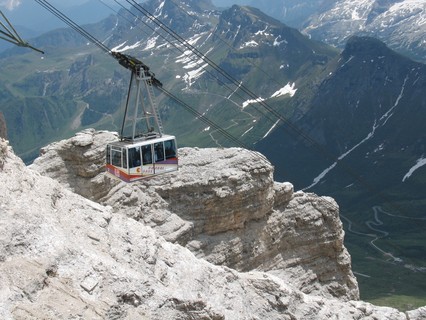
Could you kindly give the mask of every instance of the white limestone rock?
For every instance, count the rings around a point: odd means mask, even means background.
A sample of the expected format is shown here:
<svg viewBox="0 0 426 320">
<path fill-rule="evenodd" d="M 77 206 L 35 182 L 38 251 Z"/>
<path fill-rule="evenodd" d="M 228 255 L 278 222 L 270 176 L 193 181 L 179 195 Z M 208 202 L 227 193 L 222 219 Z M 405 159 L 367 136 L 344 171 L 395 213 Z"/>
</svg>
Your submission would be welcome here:
<svg viewBox="0 0 426 320">
<path fill-rule="evenodd" d="M 259 157 L 245 150 L 191 149 L 181 153 L 181 164 L 185 164 L 178 172 L 133 184 L 118 183 L 101 173 L 91 178 L 80 176 L 78 184 L 98 182 L 82 190 L 85 195 L 100 200 L 100 205 L 69 191 L 81 191 L 69 176 L 74 172 L 72 160 L 67 163 L 68 170 L 60 175 L 61 184 L 26 168 L 2 140 L 0 156 L 0 183 L 5 187 L 0 195 L 0 317 L 6 319 L 71 319 L 75 318 L 106 319 L 160 319 L 164 318 L 203 319 L 420 319 L 424 313 L 422 308 L 404 314 L 395 309 L 379 307 L 357 300 L 358 289 L 350 268 L 350 257 L 343 245 L 343 233 L 336 203 L 330 198 L 294 191 L 290 183 L 278 184 L 272 180 L 272 166 L 267 162 L 243 161 Z M 186 190 L 197 191 L 206 204 L 212 197 L 231 214 L 247 211 L 253 204 L 236 201 L 239 191 L 251 193 L 260 188 L 261 197 L 253 195 L 262 211 L 256 218 L 242 217 L 245 221 L 208 234 L 196 230 L 215 229 L 205 217 L 197 218 L 197 209 L 192 206 L 194 200 L 177 191 Z M 71 145 L 81 167 L 86 158 L 79 150 L 98 145 L 98 152 L 102 151 L 101 142 L 86 137 L 79 147 L 65 140 L 49 150 L 32 167 L 47 175 L 57 175 L 43 167 L 45 157 L 54 163 Z M 222 178 L 214 163 L 225 163 L 230 159 L 228 172 Z M 212 206 L 211 215 L 218 214 L 218 210 Z M 106 189 L 101 197 L 96 188 Z M 176 209 L 186 210 L 184 218 Z M 85 131 L 95 137 L 99 135 L 94 131 Z M 113 138 L 115 134 L 101 133 Z M 212 154 L 221 159 L 216 162 Z"/>
<path fill-rule="evenodd" d="M 112 213 L 112 208 L 99 205 L 71 192 L 50 178 L 41 176 L 28 168 L 9 150 L 1 155 L 4 166 L 0 171 L 1 194 L 0 237 L 1 258 L 0 267 L 0 318 L 5 319 L 271 319 L 328 319 L 332 317 L 348 319 L 404 319 L 404 315 L 392 309 L 376 307 L 362 302 L 344 302 L 305 295 L 277 277 L 260 272 L 240 273 L 226 267 L 215 266 L 204 260 L 197 259 L 189 250 L 166 241 L 142 223 L 124 215 Z"/>
<path fill-rule="evenodd" d="M 111 206 L 115 212 L 127 215 L 155 229 L 157 233 L 169 241 L 180 244 L 193 251 L 196 256 L 218 265 L 224 265 L 240 271 L 264 270 L 292 282 L 302 292 L 348 300 L 360 298 L 356 279 L 352 273 L 350 256 L 343 244 L 344 235 L 336 204 L 333 199 L 300 192 L 294 195 L 292 183 L 273 182 L 273 167 L 265 157 L 257 152 L 236 148 L 179 148 L 180 171 L 131 184 L 119 183 L 101 171 L 95 177 L 91 172 L 76 174 L 76 166 L 80 170 L 93 165 L 99 168 L 104 164 L 102 142 L 117 140 L 117 134 L 87 130 L 72 138 L 46 147 L 47 152 L 30 167 L 59 180 L 72 190 L 86 197 Z M 61 170 L 60 177 L 50 169 L 55 166 L 55 157 L 60 165 L 67 164 Z"/>
</svg>

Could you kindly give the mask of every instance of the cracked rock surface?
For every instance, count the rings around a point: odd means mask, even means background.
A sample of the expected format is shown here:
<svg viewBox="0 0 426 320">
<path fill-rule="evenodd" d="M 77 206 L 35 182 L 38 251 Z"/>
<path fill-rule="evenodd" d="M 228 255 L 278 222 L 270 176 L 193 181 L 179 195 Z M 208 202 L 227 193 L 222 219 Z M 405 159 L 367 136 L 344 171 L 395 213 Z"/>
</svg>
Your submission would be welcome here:
<svg viewBox="0 0 426 320">
<path fill-rule="evenodd" d="M 112 181 L 101 172 L 91 177 L 82 178 L 89 182 L 93 179 L 110 188 L 95 202 L 76 193 L 70 179 L 60 175 L 68 183 L 51 179 L 40 168 L 41 158 L 29 169 L 13 153 L 6 141 L 0 139 L 0 181 L 2 188 L 0 195 L 0 318 L 5 319 L 328 319 L 421 319 L 425 312 L 422 308 L 405 313 L 391 308 L 379 307 L 357 300 L 357 287 L 350 269 L 350 258 L 342 244 L 342 232 L 335 206 L 326 210 L 322 205 L 323 199 L 312 194 L 294 193 L 290 184 L 276 184 L 269 175 L 269 164 L 256 164 L 255 181 L 250 182 L 250 168 L 236 181 L 224 179 L 235 186 L 224 188 L 225 192 L 216 192 L 219 182 L 213 183 L 213 189 L 208 189 L 210 178 L 203 181 L 181 180 L 184 168 L 175 174 L 138 184 L 126 185 Z M 252 219 L 246 216 L 244 224 L 235 218 L 235 225 L 208 233 L 208 219 L 196 220 L 189 211 L 182 218 L 177 208 L 185 199 L 171 201 L 171 193 L 191 184 L 197 185 L 200 192 L 210 190 L 204 199 L 207 203 L 211 197 L 228 201 L 228 207 L 232 205 L 238 191 L 251 192 L 250 183 L 267 197 L 264 204 L 255 204 L 262 212 Z M 309 244 L 311 237 L 316 237 L 314 228 L 329 230 L 318 243 L 323 243 L 316 248 Z M 333 248 L 335 253 L 316 260 L 323 250 L 322 246 Z M 330 262 L 330 272 L 320 272 L 316 264 Z M 95 198 L 101 194 L 91 187 L 82 191 L 94 190 Z M 335 268 L 340 268 L 341 274 L 333 276 Z M 240 179 L 247 179 L 244 186 L 239 185 Z M 245 150 L 233 150 L 241 156 Z M 304 239 L 299 249 L 293 247 Z M 92 130 L 82 134 L 98 134 Z M 297 212 L 298 208 L 305 208 L 306 212 Z M 42 157 L 50 156 L 51 148 Z M 227 214 L 237 214 L 229 208 Z M 183 151 L 181 163 L 186 161 Z"/>
</svg>

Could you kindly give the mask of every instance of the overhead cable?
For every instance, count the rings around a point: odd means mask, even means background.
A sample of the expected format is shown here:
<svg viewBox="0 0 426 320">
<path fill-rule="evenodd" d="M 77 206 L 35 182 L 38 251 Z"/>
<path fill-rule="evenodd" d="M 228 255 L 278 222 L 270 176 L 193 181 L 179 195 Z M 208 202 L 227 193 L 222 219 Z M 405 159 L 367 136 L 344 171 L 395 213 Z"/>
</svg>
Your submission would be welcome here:
<svg viewBox="0 0 426 320">
<path fill-rule="evenodd" d="M 22 47 L 26 47 L 38 52 L 44 54 L 44 52 L 34 47 L 27 42 L 22 39 L 17 32 L 13 26 L 0 9 L 0 16 L 4 19 L 3 23 L 0 19 L 0 25 L 3 29 L 4 30 L 0 29 L 0 39 L 2 39 L 15 45 Z"/>
<path fill-rule="evenodd" d="M 122 9 L 135 18 L 135 21 L 139 21 L 145 25 L 148 28 L 159 36 L 188 59 L 188 60 L 196 62 L 197 55 L 196 57 L 191 56 L 192 50 L 184 51 L 181 46 L 179 46 L 162 33 L 160 33 L 158 29 L 153 28 L 148 22 L 144 20 L 134 12 L 130 10 L 117 0 L 114 0 L 115 3 L 119 5 Z M 205 69 L 206 73 L 213 77 L 217 79 L 218 83 L 222 86 L 228 89 L 234 95 L 238 97 L 243 101 L 245 100 L 241 95 L 241 94 L 231 87 L 221 79 L 212 73 L 209 69 Z M 116 10 L 104 2 L 104 0 L 98 0 L 103 4 L 132 25 L 134 24 L 134 21 L 131 21 L 120 12 Z M 267 112 L 266 114 L 262 109 L 257 108 L 257 106 L 253 106 L 254 109 L 267 120 L 272 123 L 276 122 L 274 121 Z M 147 35 L 146 31 L 141 28 L 139 28 Z"/>
</svg>

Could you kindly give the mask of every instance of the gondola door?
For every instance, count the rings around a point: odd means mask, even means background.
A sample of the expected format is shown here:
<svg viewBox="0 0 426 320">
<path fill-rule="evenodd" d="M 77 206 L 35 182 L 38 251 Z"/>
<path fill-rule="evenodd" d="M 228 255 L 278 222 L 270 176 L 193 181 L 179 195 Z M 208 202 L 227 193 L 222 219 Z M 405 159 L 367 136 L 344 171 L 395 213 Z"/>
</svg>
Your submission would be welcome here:
<svg viewBox="0 0 426 320">
<path fill-rule="evenodd" d="M 155 168 L 153 160 L 153 155 L 152 144 L 141 145 L 142 159 L 143 159 L 142 174 L 145 176 L 155 175 Z"/>
<path fill-rule="evenodd" d="M 141 154 L 141 150 L 140 146 L 136 146 L 134 147 L 129 147 L 128 149 L 129 169 L 129 175 L 131 178 L 131 180 L 136 180 L 142 177 L 142 169 Z"/>
<path fill-rule="evenodd" d="M 157 142 L 152 145 L 153 149 L 154 157 L 154 170 L 156 174 L 164 173 L 164 164 L 161 162 L 164 162 L 164 144 L 161 140 L 161 142 Z"/>
</svg>

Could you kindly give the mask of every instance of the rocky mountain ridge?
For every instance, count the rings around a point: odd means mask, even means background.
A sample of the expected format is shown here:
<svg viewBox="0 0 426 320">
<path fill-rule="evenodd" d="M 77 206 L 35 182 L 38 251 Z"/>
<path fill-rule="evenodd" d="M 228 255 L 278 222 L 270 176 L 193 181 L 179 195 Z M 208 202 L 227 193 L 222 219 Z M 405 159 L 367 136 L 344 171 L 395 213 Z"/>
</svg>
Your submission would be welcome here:
<svg viewBox="0 0 426 320">
<path fill-rule="evenodd" d="M 426 82 L 426 66 L 400 55 L 378 40 L 370 37 L 352 37 L 336 61 L 327 78 L 322 81 L 312 102 L 312 108 L 293 122 L 311 141 L 303 136 L 289 135 L 284 124 L 258 144 L 256 149 L 267 156 L 276 167 L 276 172 L 286 172 L 281 177 L 277 176 L 275 180 L 289 179 L 296 188 L 331 196 L 339 202 L 347 233 L 347 243 L 353 259 L 353 267 L 355 271 L 369 276 L 358 279 L 360 287 L 372 289 L 361 291 L 374 294 L 362 298 L 369 299 L 379 296 L 384 297 L 391 292 L 398 291 L 408 295 L 417 291 L 422 297 L 418 300 L 423 302 L 425 272 L 410 271 L 425 267 L 424 231 L 426 224 L 423 187 L 426 175 L 426 168 L 423 164 L 426 144 L 423 120 L 426 116 L 426 109 L 424 89 Z M 381 276 L 379 265 L 386 266 L 391 280 L 382 286 L 370 283 Z M 386 213 L 379 213 L 380 227 L 373 227 L 369 221 L 376 223 L 374 211 L 379 206 Z M 372 233 L 381 238 L 379 247 L 385 254 L 370 244 Z M 398 279 L 396 273 L 408 279 L 393 282 Z M 369 258 L 374 255 L 377 259 L 373 264 Z M 388 259 L 388 253 L 398 259 Z"/>
<path fill-rule="evenodd" d="M 246 0 L 249 4 L 260 9 L 264 12 L 297 29 L 317 40 L 339 47 L 343 47 L 349 37 L 355 35 L 376 37 L 398 52 L 425 63 L 425 26 L 424 21 L 426 13 L 426 3 L 421 0 L 362 0 L 358 1 L 344 0 L 331 1 L 327 0 L 289 0 L 284 2 L 280 0 Z"/>
<path fill-rule="evenodd" d="M 379 42 L 364 38 L 355 38 L 341 56 L 329 47 L 315 42 L 252 8 L 235 6 L 221 13 L 208 5 L 209 1 L 183 1 L 179 2 L 190 15 L 179 9 L 170 1 L 148 1 L 149 9 L 172 27 L 185 26 L 183 37 L 252 89 L 269 105 L 296 126 L 331 150 L 332 159 L 325 160 L 312 148 L 304 148 L 303 139 L 264 109 L 253 98 L 232 87 L 221 77 L 215 79 L 213 71 L 200 59 L 178 45 L 182 51 L 177 54 L 173 47 L 156 34 L 150 32 L 134 15 L 112 16 L 99 24 L 88 26 L 88 30 L 116 50 L 135 55 L 148 64 L 167 88 L 192 105 L 201 113 L 250 146 L 253 141 L 265 140 L 255 146 L 274 163 L 277 180 L 292 181 L 296 188 L 305 187 L 318 180 L 313 192 L 335 196 L 354 233 L 347 230 L 347 245 L 351 249 L 356 272 L 369 276 L 359 279 L 359 284 L 365 283 L 370 286 L 364 292 L 374 292 L 368 299 L 379 297 L 407 296 L 419 291 L 419 306 L 424 299 L 424 273 L 410 270 L 424 270 L 426 253 L 424 243 L 423 188 L 425 176 L 424 157 L 423 117 L 424 95 L 424 67 L 388 51 Z M 102 54 L 72 30 L 57 30 L 38 39 L 34 44 L 49 49 L 43 60 L 33 54 L 14 54 L 3 56 L 0 65 L 0 108 L 7 120 L 9 138 L 20 155 L 24 156 L 18 148 L 17 140 L 24 144 L 28 153 L 37 154 L 40 147 L 53 139 L 59 140 L 81 127 L 94 126 L 104 129 L 119 130 L 120 104 L 127 89 L 129 74 L 107 56 Z M 212 146 L 231 146 L 219 132 L 185 111 L 182 106 L 161 97 L 159 103 L 166 130 L 176 135 L 181 145 Z M 370 192 L 365 196 L 365 189 L 339 174 L 340 163 L 347 162 L 368 180 L 373 177 L 373 185 L 407 213 L 393 212 L 380 218 L 384 223 L 380 232 L 367 227 L 377 223 L 372 208 L 388 205 L 371 197 L 378 192 Z M 83 180 L 74 189 L 97 192 L 100 200 L 109 188 L 97 188 Z M 399 259 L 395 262 L 371 245 L 371 234 L 380 237 L 380 249 Z M 99 170 L 91 162 L 81 169 Z M 412 309 L 410 300 L 404 310 Z M 342 202 L 341 193 L 349 201 Z M 387 276 L 380 271 L 386 267 Z M 269 150 L 259 148 L 266 144 Z M 380 281 L 381 276 L 390 281 Z"/>
<path fill-rule="evenodd" d="M 34 171 L 54 174 L 53 160 L 56 155 L 58 166 L 72 168 L 74 162 L 70 159 L 73 149 L 77 159 L 85 154 L 92 160 L 99 152 L 101 139 L 115 135 L 105 132 L 86 131 L 69 140 L 60 142 L 45 149 L 45 154 L 30 168 L 26 167 L 4 140 L 0 141 L 0 179 L 4 192 L 0 193 L 1 213 L 1 280 L 0 313 L 3 319 L 60 319 L 79 318 L 102 319 L 155 319 L 168 318 L 191 319 L 251 319 L 255 318 L 274 319 L 327 319 L 334 317 L 349 319 L 386 319 L 417 320 L 425 316 L 426 309 L 422 308 L 404 313 L 391 308 L 379 307 L 356 300 L 356 283 L 350 271 L 349 258 L 342 244 L 343 235 L 337 209 L 324 208 L 324 202 L 333 202 L 311 194 L 293 193 L 290 183 L 278 184 L 271 180 L 271 166 L 265 159 L 262 163 L 258 155 L 239 149 L 207 150 L 181 149 L 182 170 L 173 177 L 169 175 L 137 185 L 124 185 L 95 170 L 96 162 L 87 177 L 82 170 L 79 176 L 61 176 L 61 183 Z M 172 189 L 198 187 L 200 200 L 204 201 L 215 194 L 215 203 L 220 207 L 222 201 L 232 207 L 232 191 L 251 192 L 259 186 L 254 184 L 269 185 L 265 203 L 273 203 L 274 210 L 287 224 L 270 224 L 271 234 L 278 235 L 280 226 L 289 234 L 274 240 L 290 243 L 309 230 L 328 228 L 336 236 L 323 242 L 308 235 L 300 246 L 310 247 L 304 257 L 293 251 L 292 262 L 278 274 L 256 270 L 240 272 L 225 266 L 218 266 L 196 257 L 191 251 L 174 242 L 182 242 L 182 237 L 178 236 L 168 242 L 160 233 L 163 225 L 163 236 L 170 235 L 176 220 L 167 211 L 166 197 L 159 196 L 158 190 L 171 194 Z M 299 265 L 298 279 L 303 279 L 303 273 L 310 273 L 313 280 L 315 266 L 327 270 L 333 260 L 344 268 L 341 274 L 345 279 L 339 278 L 333 269 L 329 269 L 334 289 L 344 289 L 352 280 L 352 291 L 331 290 L 328 279 L 316 278 L 317 290 L 311 290 L 311 282 L 297 283 L 296 277 L 282 275 Z M 109 195 L 102 194 L 104 204 L 95 203 L 71 191 L 75 179 L 97 182 L 99 186 L 110 187 Z M 192 221 L 192 230 L 196 224 L 207 225 L 208 206 L 199 221 Z M 229 164 L 223 172 L 214 167 L 217 159 Z M 236 223 L 230 225 L 230 231 L 242 233 L 243 226 Z M 329 255 L 324 255 L 316 249 L 329 246 Z M 300 264 L 303 259 L 317 261 L 314 265 Z M 258 215 L 253 222 L 246 220 L 246 224 L 262 224 Z M 189 193 L 183 192 L 180 197 L 187 197 L 186 201 L 194 201 Z M 209 236 L 224 234 L 229 231 L 217 230 Z M 226 246 L 227 240 L 222 238 L 221 243 Z M 194 246 L 195 241 L 183 241 Z M 203 258 L 210 260 L 209 255 L 203 254 Z M 211 195 L 202 195 L 210 189 Z M 284 249 L 278 256 L 287 254 Z M 238 190 L 245 185 L 248 190 Z M 47 165 L 43 169 L 43 157 Z M 259 257 L 265 263 L 267 257 Z"/>
<path fill-rule="evenodd" d="M 351 35 L 368 35 L 380 39 L 393 49 L 401 53 L 406 54 L 425 63 L 425 52 L 424 47 L 426 26 L 424 23 L 426 12 L 426 3 L 421 0 L 391 0 L 359 1 L 341 0 L 335 2 L 326 10 L 310 17 L 305 23 L 304 32 L 311 34 L 315 39 L 321 39 L 327 43 L 342 46 Z"/>
</svg>

